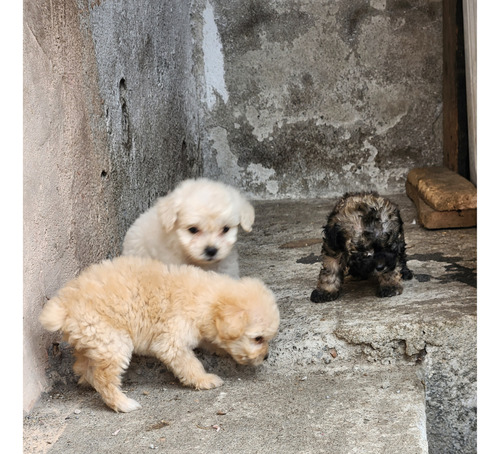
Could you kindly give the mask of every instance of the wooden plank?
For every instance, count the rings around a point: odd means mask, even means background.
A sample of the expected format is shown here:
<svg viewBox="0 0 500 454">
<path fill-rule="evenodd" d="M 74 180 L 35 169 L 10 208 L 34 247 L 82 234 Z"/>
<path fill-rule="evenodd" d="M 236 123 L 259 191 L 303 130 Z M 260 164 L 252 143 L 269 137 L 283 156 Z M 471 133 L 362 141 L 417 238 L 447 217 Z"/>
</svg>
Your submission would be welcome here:
<svg viewBox="0 0 500 454">
<path fill-rule="evenodd" d="M 466 88 L 465 75 L 465 62 L 463 40 L 463 13 L 461 0 L 443 0 L 443 164 L 448 168 L 469 179 L 469 168 L 468 145 Z"/>
<path fill-rule="evenodd" d="M 477 43 L 476 38 L 477 8 L 477 4 L 476 0 L 463 0 L 464 26 L 464 43 L 467 93 L 467 110 L 468 126 L 469 148 L 469 158 L 470 180 L 477 186 L 477 145 L 476 132 L 477 110 Z"/>
<path fill-rule="evenodd" d="M 415 204 L 417 211 L 418 222 L 424 227 L 428 229 L 437 229 L 460 228 L 475 227 L 477 224 L 477 209 L 456 210 L 448 211 L 439 211 L 434 209 L 425 202 L 421 196 L 417 188 L 415 187 L 407 180 L 406 183 L 406 192 L 408 196 Z"/>
</svg>

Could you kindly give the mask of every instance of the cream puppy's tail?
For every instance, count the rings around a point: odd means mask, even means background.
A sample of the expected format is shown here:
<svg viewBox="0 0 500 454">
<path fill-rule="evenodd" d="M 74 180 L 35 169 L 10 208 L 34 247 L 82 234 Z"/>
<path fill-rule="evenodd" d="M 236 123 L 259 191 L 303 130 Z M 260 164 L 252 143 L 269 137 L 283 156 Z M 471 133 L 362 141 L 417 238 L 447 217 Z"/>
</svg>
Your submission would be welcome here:
<svg viewBox="0 0 500 454">
<path fill-rule="evenodd" d="M 57 297 L 52 299 L 45 305 L 39 318 L 39 320 L 43 327 L 49 331 L 54 332 L 62 328 L 66 319 L 68 315 L 66 308 L 61 304 L 61 300 Z"/>
</svg>

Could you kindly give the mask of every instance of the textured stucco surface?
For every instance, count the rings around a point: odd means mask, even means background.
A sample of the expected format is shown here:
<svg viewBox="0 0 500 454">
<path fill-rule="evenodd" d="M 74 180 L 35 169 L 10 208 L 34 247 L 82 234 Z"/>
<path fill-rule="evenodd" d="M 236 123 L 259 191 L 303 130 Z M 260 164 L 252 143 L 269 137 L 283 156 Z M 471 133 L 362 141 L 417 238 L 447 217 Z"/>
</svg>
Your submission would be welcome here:
<svg viewBox="0 0 500 454">
<path fill-rule="evenodd" d="M 80 32 L 77 10 L 73 2 L 25 2 L 24 45 L 24 180 L 24 302 L 23 306 L 24 342 L 24 409 L 30 408 L 46 384 L 45 375 L 46 348 L 50 341 L 36 321 L 42 306 L 64 282 L 75 275 L 80 268 L 117 250 L 118 238 L 116 227 L 117 212 L 114 201 L 118 195 L 113 185 L 109 185 L 101 176 L 101 170 L 108 167 L 106 139 L 102 129 L 93 127 L 100 114 L 100 104 L 95 83 L 95 67 L 87 53 L 91 46 L 88 35 Z"/>
<path fill-rule="evenodd" d="M 109 153 L 113 168 L 108 177 L 120 185 L 120 197 L 117 201 L 121 215 L 120 228 L 123 233 L 141 213 L 147 209 L 157 197 L 162 196 L 177 183 L 186 178 L 200 175 L 203 167 L 201 152 L 197 137 L 200 119 L 197 103 L 197 95 L 192 67 L 192 38 L 190 26 L 190 3 L 180 0 L 161 2 L 146 1 L 138 8 L 135 0 L 127 0 L 119 2 L 108 1 L 94 2 L 82 20 L 87 20 L 94 46 L 99 88 L 109 141 Z"/>
<path fill-rule="evenodd" d="M 221 90 L 215 89 L 216 102 L 206 103 L 206 133 L 203 137 L 205 174 L 243 187 L 256 198 L 321 197 L 341 194 L 346 190 L 375 189 L 382 193 L 402 190 L 406 173 L 414 166 L 440 164 L 442 155 L 441 98 L 442 68 L 441 1 L 355 1 L 336 2 L 316 0 L 293 2 L 286 0 L 254 0 L 242 3 L 236 9 L 234 2 L 208 0 L 200 3 L 199 22 L 207 21 L 206 9 L 213 9 L 212 28 L 216 28 L 224 60 L 219 62 L 224 78 Z"/>
</svg>

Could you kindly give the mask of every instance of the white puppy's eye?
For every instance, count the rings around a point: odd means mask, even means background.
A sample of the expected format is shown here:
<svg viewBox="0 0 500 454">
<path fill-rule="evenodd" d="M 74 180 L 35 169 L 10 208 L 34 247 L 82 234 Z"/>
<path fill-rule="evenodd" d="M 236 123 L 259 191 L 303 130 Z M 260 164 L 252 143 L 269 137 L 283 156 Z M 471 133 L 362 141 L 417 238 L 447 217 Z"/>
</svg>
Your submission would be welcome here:
<svg viewBox="0 0 500 454">
<path fill-rule="evenodd" d="M 222 230 L 223 235 L 224 234 L 227 233 L 230 229 L 230 227 L 228 226 L 224 226 Z"/>
<path fill-rule="evenodd" d="M 254 338 L 254 341 L 258 344 L 262 344 L 264 342 L 264 338 L 262 336 L 258 336 Z"/>
<path fill-rule="evenodd" d="M 190 233 L 195 234 L 199 232 L 199 229 L 197 227 L 193 226 L 194 227 L 190 227 L 188 230 Z"/>
</svg>

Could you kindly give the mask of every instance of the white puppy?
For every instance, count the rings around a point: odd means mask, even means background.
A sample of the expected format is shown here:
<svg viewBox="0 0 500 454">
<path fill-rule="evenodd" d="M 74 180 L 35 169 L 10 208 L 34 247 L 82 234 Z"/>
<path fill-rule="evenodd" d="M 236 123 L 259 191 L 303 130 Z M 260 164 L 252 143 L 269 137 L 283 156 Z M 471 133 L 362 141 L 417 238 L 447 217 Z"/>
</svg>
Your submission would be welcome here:
<svg viewBox="0 0 500 454">
<path fill-rule="evenodd" d="M 135 221 L 126 234 L 123 246 L 123 255 L 130 255 L 154 258 L 168 264 L 192 264 L 204 269 L 239 277 L 238 255 L 233 245 L 236 241 L 239 224 L 246 231 L 250 232 L 254 221 L 254 208 L 236 189 L 221 183 L 201 178 L 182 181 L 168 196 L 159 198 L 155 204 Z"/>
</svg>

